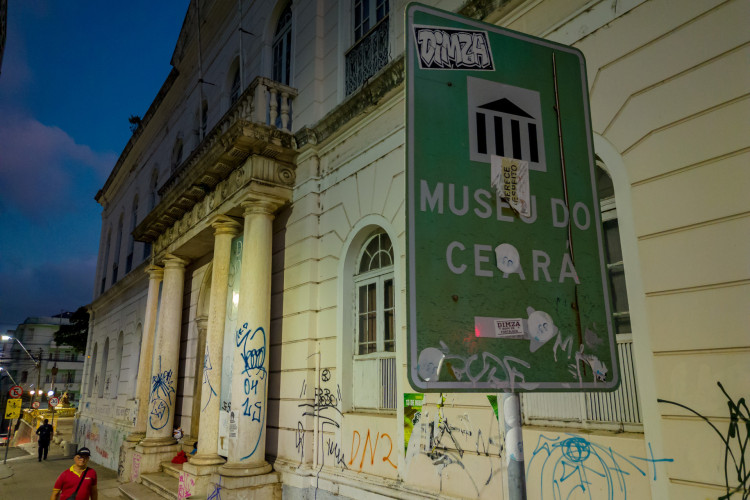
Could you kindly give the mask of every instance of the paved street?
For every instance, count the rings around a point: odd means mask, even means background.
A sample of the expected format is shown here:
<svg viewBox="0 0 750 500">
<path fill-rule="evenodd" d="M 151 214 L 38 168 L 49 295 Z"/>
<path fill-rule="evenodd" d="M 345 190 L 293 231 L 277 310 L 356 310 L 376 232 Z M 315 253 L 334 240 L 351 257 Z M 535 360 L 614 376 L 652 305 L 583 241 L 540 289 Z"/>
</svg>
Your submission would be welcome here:
<svg viewBox="0 0 750 500">
<path fill-rule="evenodd" d="M 36 445 L 24 445 L 9 448 L 7 461 L 4 465 L 1 460 L 5 455 L 5 447 L 0 448 L 0 499 L 46 500 L 50 497 L 55 480 L 62 471 L 72 465 L 72 459 L 63 456 L 61 447 L 53 444 L 50 448 L 48 459 L 40 463 L 37 458 L 36 452 Z M 115 499 L 120 499 L 118 488 L 119 484 L 116 478 L 116 472 L 96 465 L 92 464 L 97 473 L 99 496 L 100 500 Z"/>
</svg>

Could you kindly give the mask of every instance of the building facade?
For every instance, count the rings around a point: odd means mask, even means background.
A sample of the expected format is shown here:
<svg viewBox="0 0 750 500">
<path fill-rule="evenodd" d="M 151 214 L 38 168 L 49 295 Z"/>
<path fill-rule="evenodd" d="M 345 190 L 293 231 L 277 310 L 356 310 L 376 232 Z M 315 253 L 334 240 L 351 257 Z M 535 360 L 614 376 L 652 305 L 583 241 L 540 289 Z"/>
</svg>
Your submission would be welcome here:
<svg viewBox="0 0 750 500">
<path fill-rule="evenodd" d="M 70 346 L 57 344 L 54 340 L 54 333 L 63 325 L 69 325 L 68 313 L 52 317 L 29 317 L 13 331 L 7 334 L 19 341 L 23 347 L 13 340 L 8 340 L 0 343 L 0 361 L 9 374 L 24 390 L 25 395 L 31 390 L 43 390 L 45 402 L 49 391 L 53 391 L 56 396 L 60 397 L 67 391 L 70 404 L 75 405 L 79 401 L 84 364 L 84 355 L 78 353 Z"/>
<path fill-rule="evenodd" d="M 406 378 L 405 33 L 405 1 L 264 1 L 194 0 L 190 5 L 171 61 L 173 68 L 96 198 L 102 206 L 102 232 L 76 441 L 91 448 L 93 461 L 118 470 L 125 489 L 152 485 L 181 446 L 197 451 L 170 482 L 180 497 L 246 498 L 248 494 L 291 497 L 496 498 L 507 490 L 503 441 L 492 394 L 417 394 Z M 747 486 L 739 441 L 722 441 L 702 416 L 722 430 L 748 417 L 737 403 L 750 392 L 747 305 L 750 296 L 748 171 L 748 4 L 746 0 L 673 2 L 657 0 L 541 2 L 531 1 L 443 1 L 426 3 L 479 20 L 577 47 L 586 57 L 594 147 L 600 174 L 599 190 L 623 384 L 616 394 L 523 395 L 528 498 L 561 498 L 580 490 L 599 498 L 711 498 Z M 492 104 L 493 112 L 508 113 L 507 107 Z"/>
</svg>

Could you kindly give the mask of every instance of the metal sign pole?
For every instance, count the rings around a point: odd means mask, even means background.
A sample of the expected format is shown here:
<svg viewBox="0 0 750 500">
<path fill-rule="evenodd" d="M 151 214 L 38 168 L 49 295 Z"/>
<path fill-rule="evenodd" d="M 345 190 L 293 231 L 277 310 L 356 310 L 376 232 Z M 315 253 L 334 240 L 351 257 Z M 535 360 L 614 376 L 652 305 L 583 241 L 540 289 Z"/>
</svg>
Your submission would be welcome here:
<svg viewBox="0 0 750 500">
<path fill-rule="evenodd" d="M 509 500 L 526 500 L 525 467 L 523 449 L 522 426 L 520 407 L 520 399 L 518 393 L 504 393 L 502 396 L 502 412 L 504 420 L 505 432 L 505 444 L 506 462 L 508 474 L 508 482 Z"/>
<path fill-rule="evenodd" d="M 9 422 L 8 429 L 8 433 L 5 450 L 4 459 L 3 463 L 4 465 L 7 461 L 8 448 L 10 447 L 11 439 L 12 441 L 11 434 L 11 430 L 13 426 L 13 420 L 15 419 L 10 419 Z"/>
</svg>

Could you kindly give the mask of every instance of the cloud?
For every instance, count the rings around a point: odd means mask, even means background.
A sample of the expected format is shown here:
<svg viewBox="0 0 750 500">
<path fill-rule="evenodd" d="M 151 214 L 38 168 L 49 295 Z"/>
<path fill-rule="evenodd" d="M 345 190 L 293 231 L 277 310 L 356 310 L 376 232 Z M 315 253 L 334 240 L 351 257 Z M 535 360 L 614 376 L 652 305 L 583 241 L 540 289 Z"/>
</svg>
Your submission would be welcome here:
<svg viewBox="0 0 750 500">
<path fill-rule="evenodd" d="M 0 272 L 0 324 L 18 324 L 27 317 L 56 315 L 63 310 L 75 311 L 78 307 L 91 303 L 96 263 L 96 257 L 82 259 L 74 258 L 66 261 L 48 262 L 36 266 L 8 268 Z"/>
<path fill-rule="evenodd" d="M 72 202 L 83 196 L 90 202 L 92 191 L 76 194 L 77 188 L 82 184 L 88 187 L 95 185 L 101 186 L 116 160 L 115 153 L 96 153 L 89 146 L 77 144 L 73 138 L 60 128 L 46 125 L 32 118 L 20 115 L 10 118 L 6 116 L 0 124 L 0 183 L 3 187 L 2 205 L 11 205 L 32 218 L 43 216 L 46 212 L 70 209 Z"/>
</svg>

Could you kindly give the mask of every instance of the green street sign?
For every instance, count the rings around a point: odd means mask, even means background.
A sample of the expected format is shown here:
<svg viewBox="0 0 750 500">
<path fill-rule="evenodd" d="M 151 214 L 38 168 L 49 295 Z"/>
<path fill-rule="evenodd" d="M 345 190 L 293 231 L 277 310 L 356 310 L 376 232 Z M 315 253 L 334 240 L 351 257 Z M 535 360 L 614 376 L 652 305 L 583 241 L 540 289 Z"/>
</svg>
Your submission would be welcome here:
<svg viewBox="0 0 750 500">
<path fill-rule="evenodd" d="M 613 390 L 620 384 L 597 193 L 584 57 L 575 49 L 418 4 L 409 4 L 406 14 L 407 170 L 407 276 L 408 372 L 411 385 L 422 392 L 569 391 Z"/>
</svg>

